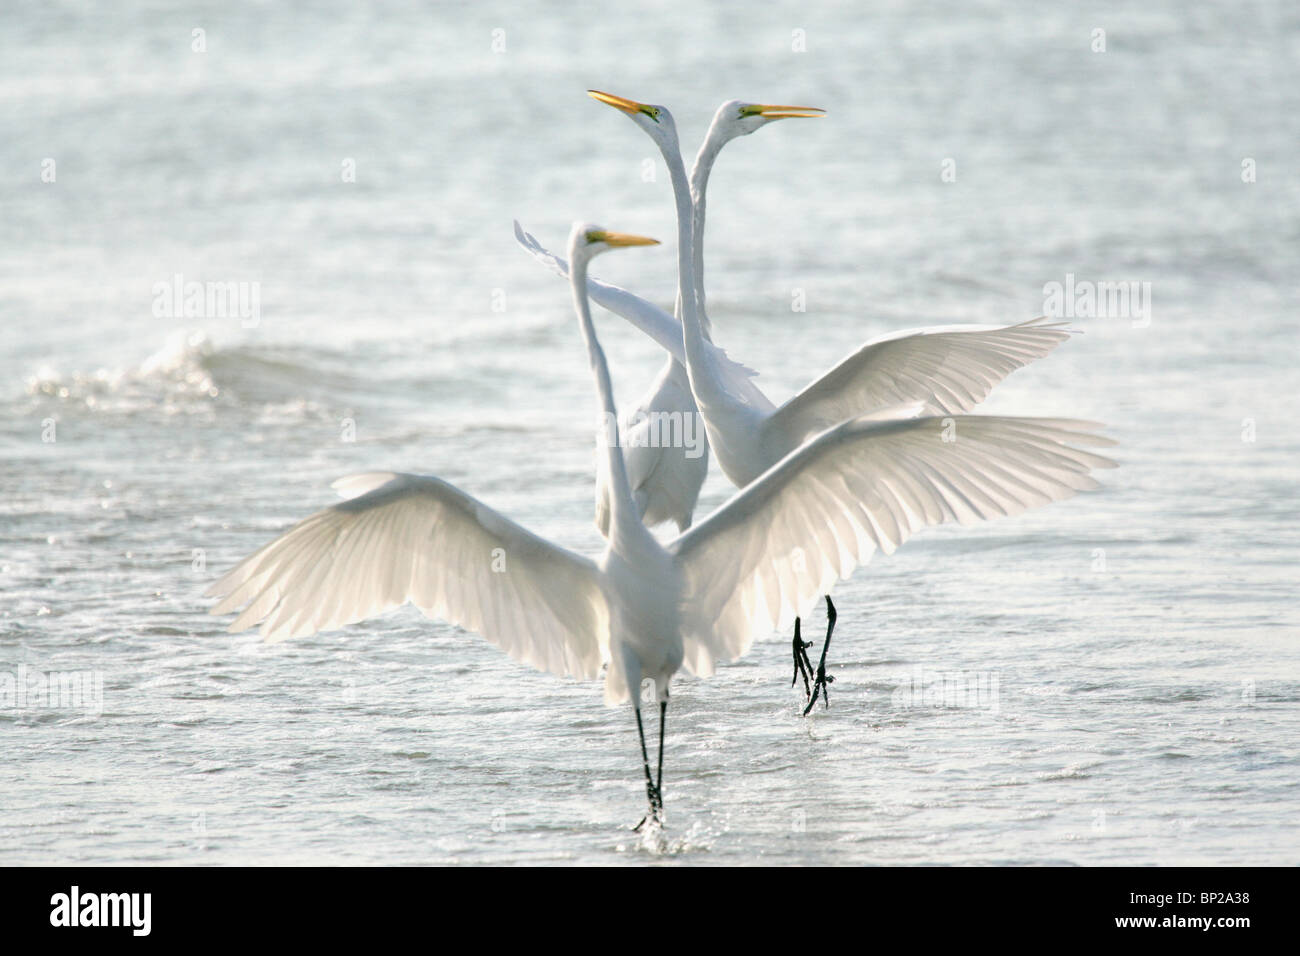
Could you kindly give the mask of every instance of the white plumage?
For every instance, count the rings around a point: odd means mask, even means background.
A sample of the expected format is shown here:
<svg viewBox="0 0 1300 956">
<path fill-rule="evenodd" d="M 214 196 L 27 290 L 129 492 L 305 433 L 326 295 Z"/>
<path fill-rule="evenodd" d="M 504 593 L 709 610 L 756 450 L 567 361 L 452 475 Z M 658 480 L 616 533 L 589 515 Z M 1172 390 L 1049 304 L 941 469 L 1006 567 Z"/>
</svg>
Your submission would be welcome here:
<svg viewBox="0 0 1300 956">
<path fill-rule="evenodd" d="M 756 639 L 799 614 L 878 550 L 890 554 L 920 528 L 955 521 L 963 524 L 1015 513 L 1096 487 L 1089 470 L 1115 463 L 1074 445 L 1109 445 L 1089 422 L 957 415 L 949 420 L 927 417 L 882 422 L 871 417 L 848 421 L 822 433 L 665 548 L 682 574 L 682 636 L 691 647 L 685 663 L 698 675 L 712 674 L 714 661 L 740 657 Z M 424 613 L 479 634 L 524 663 L 558 675 L 592 679 L 609 656 L 613 600 L 646 587 L 638 568 L 625 559 L 630 577 L 618 580 L 609 561 L 591 561 L 534 534 L 441 479 L 407 474 L 367 473 L 334 483 L 346 493 L 365 492 L 308 517 L 226 573 L 207 593 L 224 598 L 210 612 L 222 615 L 247 604 L 229 628 L 233 633 L 259 624 L 266 640 L 277 641 L 346 626 L 410 601 Z M 609 702 L 626 701 L 624 680 Z"/>
<path fill-rule="evenodd" d="M 656 142 L 670 171 L 677 208 L 679 245 L 691 249 L 690 269 L 679 268 L 678 318 L 627 290 L 589 278 L 590 298 L 643 331 L 669 352 L 667 363 L 639 408 L 703 414 L 709 444 L 726 476 L 739 488 L 746 485 L 813 435 L 841 421 L 885 407 L 920 402 L 925 413 L 944 414 L 966 412 L 985 399 L 994 386 L 1013 371 L 1046 355 L 1070 336 L 1063 323 L 1040 318 L 1008 326 L 968 325 L 923 328 L 890 333 L 867 342 L 778 408 L 753 381 L 754 371 L 730 358 L 710 340 L 703 284 L 703 234 L 707 183 L 715 159 L 725 143 L 777 119 L 814 114 L 810 108 L 725 102 L 715 115 L 688 182 L 672 115 L 666 108 L 594 91 L 594 97 L 626 113 Z M 694 505 L 706 469 L 691 466 L 676 448 L 655 454 L 639 453 L 628 468 L 634 491 L 653 501 L 659 481 L 677 488 L 697 482 L 688 499 Z M 514 234 L 522 247 L 559 276 L 569 276 L 565 260 L 547 250 L 516 222 Z M 693 322 L 700 340 L 694 364 L 688 356 L 682 329 Z M 672 517 L 684 529 L 683 516 L 656 512 L 645 520 L 651 527 Z M 604 531 L 602 500 L 606 491 L 598 486 L 598 522 Z"/>
<path fill-rule="evenodd" d="M 586 678 L 598 676 L 608 642 L 607 606 L 596 582 L 594 562 L 540 538 L 455 487 L 435 477 L 387 473 L 371 473 L 343 478 L 333 486 L 350 499 L 310 516 L 236 566 L 211 588 L 208 594 L 225 596 L 211 611 L 219 615 L 248 604 L 230 627 L 235 632 L 259 624 L 267 641 L 277 641 L 343 627 L 410 601 L 425 614 L 480 634 L 517 659 L 550 673 Z"/>
<path fill-rule="evenodd" d="M 688 373 L 688 385 L 714 438 L 725 439 L 719 457 L 732 480 L 747 485 L 713 514 L 663 546 L 641 520 L 659 506 L 629 481 L 629 467 L 643 464 L 607 441 L 600 444 L 601 468 L 607 482 L 607 547 L 592 561 L 536 535 L 439 478 L 386 472 L 353 476 L 334 483 L 345 500 L 310 516 L 234 567 L 210 588 L 216 615 L 243 607 L 230 630 L 259 626 L 269 641 L 300 636 L 358 621 L 405 602 L 487 638 L 517 659 L 555 674 L 592 679 L 604 665 L 606 702 L 632 701 L 641 732 L 641 680 L 652 679 L 661 708 L 659 778 L 652 776 L 643 731 L 641 744 L 651 818 L 662 809 L 662 750 L 669 682 L 681 666 L 701 676 L 748 650 L 754 639 L 797 615 L 879 549 L 888 554 L 924 526 L 1010 515 L 1097 486 L 1089 472 L 1115 463 L 1080 446 L 1111 445 L 1090 422 L 956 415 L 977 401 L 1007 372 L 1051 349 L 1066 333 L 1042 321 L 1001 329 L 928 330 L 869 343 L 778 410 L 753 387 L 749 373 L 709 342 L 696 307 L 689 201 L 678 202 L 686 233 L 678 249 L 682 321 L 609 290 Z M 577 223 L 568 242 L 572 295 L 605 421 L 618 420 L 608 368 L 590 317 L 587 266 L 593 256 L 614 247 L 654 242 Z M 636 105 L 659 126 L 675 151 L 676 135 L 666 109 Z"/>
<path fill-rule="evenodd" d="M 954 521 L 963 524 L 1013 514 L 1098 487 L 1089 470 L 1115 466 L 1112 460 L 1074 446 L 1114 444 L 1094 432 L 1098 425 L 1077 421 L 976 416 L 926 417 L 887 421 L 868 416 L 835 425 L 792 453 L 669 546 L 686 573 L 685 631 L 721 660 L 733 659 L 747 651 L 753 639 L 806 613 L 817 599 L 879 550 L 888 555 L 921 528 Z"/>
</svg>

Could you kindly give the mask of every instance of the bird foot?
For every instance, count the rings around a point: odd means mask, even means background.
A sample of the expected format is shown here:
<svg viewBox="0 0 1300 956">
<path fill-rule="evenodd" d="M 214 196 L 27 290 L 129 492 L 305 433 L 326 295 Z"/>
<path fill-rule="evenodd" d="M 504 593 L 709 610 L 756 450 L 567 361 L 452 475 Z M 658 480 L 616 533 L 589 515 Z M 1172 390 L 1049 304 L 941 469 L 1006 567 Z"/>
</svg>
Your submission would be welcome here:
<svg viewBox="0 0 1300 956">
<path fill-rule="evenodd" d="M 641 833 L 648 823 L 651 825 L 651 829 L 662 829 L 663 825 L 662 817 L 659 810 L 655 809 L 642 818 L 632 829 L 632 832 Z"/>
<path fill-rule="evenodd" d="M 657 813 L 644 815 L 639 822 L 632 828 L 632 832 L 641 833 L 648 821 L 654 829 L 663 828 L 662 820 Z"/>
<path fill-rule="evenodd" d="M 647 794 L 650 812 L 645 816 L 632 828 L 633 832 L 640 832 L 649 820 L 657 827 L 662 827 L 662 818 L 663 804 L 662 797 L 657 787 L 647 783 Z"/>
<path fill-rule="evenodd" d="M 796 625 L 796 632 L 792 643 L 794 666 L 794 673 L 792 677 L 791 688 L 795 686 L 799 678 L 803 678 L 806 699 L 812 699 L 815 695 L 811 689 L 810 682 L 813 670 L 806 652 L 807 648 L 811 647 L 813 643 L 803 641 Z"/>
<path fill-rule="evenodd" d="M 827 686 L 835 680 L 835 676 L 826 674 L 824 667 L 819 665 L 812 687 L 811 695 L 806 707 L 803 712 L 803 716 L 807 716 L 814 708 L 819 691 L 827 709 L 829 706 L 829 702 L 827 690 Z"/>
</svg>

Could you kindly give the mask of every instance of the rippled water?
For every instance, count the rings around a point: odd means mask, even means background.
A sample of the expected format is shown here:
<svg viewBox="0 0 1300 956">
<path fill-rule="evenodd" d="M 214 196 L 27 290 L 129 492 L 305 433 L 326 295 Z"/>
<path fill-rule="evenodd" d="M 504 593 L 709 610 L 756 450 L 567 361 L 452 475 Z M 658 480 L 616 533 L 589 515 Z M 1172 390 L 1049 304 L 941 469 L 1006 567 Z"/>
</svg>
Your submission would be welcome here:
<svg viewBox="0 0 1300 956">
<path fill-rule="evenodd" d="M 686 3 L 625 15 L 576 4 L 523 14 L 509 6 L 390 4 L 311 7 L 53 3 L 0 13 L 0 449 L 0 743 L 9 771 L 0 787 L 0 860 L 6 863 L 237 863 L 616 862 L 648 859 L 628 828 L 643 810 L 631 714 L 603 707 L 599 687 L 533 673 L 478 639 L 404 609 L 347 630 L 271 647 L 225 632 L 199 595 L 214 576 L 298 518 L 333 501 L 328 482 L 353 470 L 398 469 L 439 474 L 566 546 L 592 553 L 592 392 L 564 288 L 513 246 L 512 217 L 557 247 L 575 217 L 672 239 L 671 191 L 648 139 L 582 94 L 591 85 L 669 105 L 692 152 L 717 103 L 730 97 L 826 106 L 824 122 L 778 124 L 726 149 L 710 189 L 708 279 L 717 336 L 778 402 L 863 339 L 911 325 L 1032 318 L 1050 281 L 1149 281 L 1150 318 L 1076 318 L 1083 334 L 997 389 L 987 410 L 1098 418 L 1121 443 L 1103 490 L 1011 521 L 927 533 L 840 587 L 830 709 L 803 720 L 781 634 L 707 681 L 678 679 L 668 725 L 666 859 L 699 863 L 1296 863 L 1298 762 L 1296 317 L 1300 193 L 1294 161 L 1300 14 L 1286 3 L 1051 12 L 1031 3 L 838 8 L 798 2 L 709 15 Z M 259 283 L 260 322 L 155 314 L 155 284 L 191 281 Z M 637 397 L 659 365 L 651 343 L 598 315 L 623 403 Z M 672 303 L 672 246 L 600 260 L 601 275 Z M 18 681 L 59 673 L 87 699 L 19 698 Z M 700 514 L 729 491 L 714 469 Z"/>
</svg>

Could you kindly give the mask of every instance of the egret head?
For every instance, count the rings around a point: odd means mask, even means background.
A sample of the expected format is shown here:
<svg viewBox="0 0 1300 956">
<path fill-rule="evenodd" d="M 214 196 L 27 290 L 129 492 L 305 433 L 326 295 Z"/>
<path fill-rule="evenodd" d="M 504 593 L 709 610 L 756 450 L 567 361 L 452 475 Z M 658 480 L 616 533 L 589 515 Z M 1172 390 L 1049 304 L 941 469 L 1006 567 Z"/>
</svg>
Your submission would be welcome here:
<svg viewBox="0 0 1300 956">
<path fill-rule="evenodd" d="M 737 137 L 749 134 L 773 121 L 789 118 L 823 118 L 825 111 L 819 108 L 795 106 L 750 103 L 737 100 L 731 100 L 721 105 L 715 115 L 710 131 L 719 146 Z"/>
<path fill-rule="evenodd" d="M 624 113 L 651 136 L 662 150 L 679 150 L 678 137 L 672 114 L 663 106 L 642 103 L 612 94 L 594 90 L 588 90 L 589 96 Z"/>
<path fill-rule="evenodd" d="M 626 233 L 613 232 L 595 224 L 583 222 L 575 222 L 569 238 L 569 257 L 574 264 L 584 264 L 596 256 L 612 249 L 635 246 L 657 245 L 659 240 Z"/>
</svg>

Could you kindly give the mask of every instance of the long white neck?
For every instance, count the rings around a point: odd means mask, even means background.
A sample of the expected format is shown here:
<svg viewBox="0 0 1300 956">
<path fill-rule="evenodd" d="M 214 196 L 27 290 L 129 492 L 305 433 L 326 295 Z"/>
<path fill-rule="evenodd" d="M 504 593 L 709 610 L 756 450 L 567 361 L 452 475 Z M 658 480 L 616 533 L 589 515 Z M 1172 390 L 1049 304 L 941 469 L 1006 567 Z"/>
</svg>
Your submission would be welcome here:
<svg viewBox="0 0 1300 956">
<path fill-rule="evenodd" d="M 707 333 L 702 322 L 695 293 L 696 288 L 693 245 L 694 223 L 694 206 L 683 162 L 677 149 L 661 148 L 671 179 L 676 207 L 678 224 L 678 309 L 682 323 L 686 364 L 693 395 L 702 406 L 724 402 L 727 398 L 710 365 Z"/>
<path fill-rule="evenodd" d="M 619 443 L 618 419 L 611 379 L 605 354 L 594 329 L 587 292 L 587 257 L 579 253 L 577 246 L 571 243 L 569 250 L 572 295 L 595 383 L 599 401 L 601 420 L 599 429 L 601 450 L 609 479 L 609 498 L 611 518 L 609 539 L 612 544 L 649 535 L 641 521 L 633 500 L 623 455 Z"/>
<path fill-rule="evenodd" d="M 693 226 L 692 243 L 694 284 L 701 323 L 706 335 L 710 334 L 711 326 L 708 318 L 704 284 L 704 232 L 706 213 L 706 192 L 712 167 L 725 141 L 717 137 L 715 130 L 717 124 L 715 120 L 701 146 L 690 174 L 690 186 L 693 209 Z"/>
</svg>

